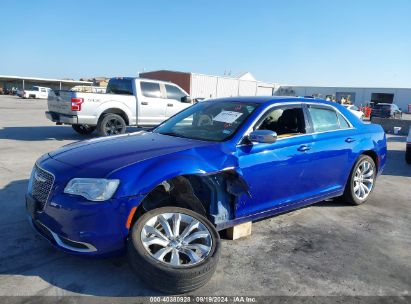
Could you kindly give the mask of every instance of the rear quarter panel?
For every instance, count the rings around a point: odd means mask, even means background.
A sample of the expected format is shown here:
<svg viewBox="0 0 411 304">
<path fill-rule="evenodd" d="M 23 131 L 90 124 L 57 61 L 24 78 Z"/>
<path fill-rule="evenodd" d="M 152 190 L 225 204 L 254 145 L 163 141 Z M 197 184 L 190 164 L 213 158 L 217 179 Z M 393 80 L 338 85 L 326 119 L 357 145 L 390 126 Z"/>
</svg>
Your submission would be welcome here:
<svg viewBox="0 0 411 304">
<path fill-rule="evenodd" d="M 332 103 L 333 106 L 337 107 L 344 116 L 350 121 L 353 126 L 352 132 L 351 134 L 356 140 L 352 146 L 350 155 L 348 159 L 348 169 L 346 172 L 345 180 L 348 180 L 349 175 L 353 166 L 360 155 L 365 153 L 368 151 L 373 151 L 377 156 L 377 162 L 378 174 L 381 174 L 386 162 L 387 151 L 386 136 L 382 127 L 377 124 L 368 124 L 363 122 L 353 113 L 341 105 Z"/>
<path fill-rule="evenodd" d="M 384 168 L 386 162 L 387 152 L 386 136 L 384 130 L 380 125 L 376 124 L 362 124 L 361 126 L 357 126 L 357 135 L 359 139 L 358 143 L 354 146 L 353 151 L 353 158 L 354 162 L 361 155 L 368 151 L 374 151 L 377 157 L 377 162 L 378 174 L 381 174 Z"/>
</svg>

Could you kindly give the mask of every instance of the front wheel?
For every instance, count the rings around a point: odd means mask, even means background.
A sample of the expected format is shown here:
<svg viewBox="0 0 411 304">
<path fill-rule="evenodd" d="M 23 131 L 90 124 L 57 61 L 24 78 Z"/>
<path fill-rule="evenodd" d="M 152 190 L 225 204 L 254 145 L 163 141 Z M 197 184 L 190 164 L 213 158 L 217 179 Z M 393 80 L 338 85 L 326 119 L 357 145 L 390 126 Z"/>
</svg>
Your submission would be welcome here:
<svg viewBox="0 0 411 304">
<path fill-rule="evenodd" d="M 220 253 L 220 241 L 219 234 L 211 223 L 205 218 L 197 213 L 187 209 L 175 207 L 162 207 L 150 211 L 140 216 L 131 230 L 131 234 L 128 240 L 128 254 L 129 262 L 140 277 L 153 288 L 168 293 L 184 293 L 199 288 L 208 282 L 215 271 Z"/>
<path fill-rule="evenodd" d="M 95 126 L 91 126 L 84 124 L 77 125 L 76 123 L 76 125 L 72 125 L 73 130 L 80 134 L 85 135 L 91 134 L 96 128 Z"/>
<path fill-rule="evenodd" d="M 344 201 L 354 205 L 358 205 L 362 204 L 366 202 L 370 196 L 373 190 L 375 185 L 377 169 L 375 163 L 372 158 L 367 155 L 361 155 L 355 164 L 353 168 L 346 186 L 343 196 Z"/>
<path fill-rule="evenodd" d="M 126 125 L 125 121 L 120 115 L 114 114 L 105 114 L 101 119 L 98 124 L 98 132 L 100 136 L 106 136 L 117 135 L 125 133 L 126 129 Z"/>
</svg>

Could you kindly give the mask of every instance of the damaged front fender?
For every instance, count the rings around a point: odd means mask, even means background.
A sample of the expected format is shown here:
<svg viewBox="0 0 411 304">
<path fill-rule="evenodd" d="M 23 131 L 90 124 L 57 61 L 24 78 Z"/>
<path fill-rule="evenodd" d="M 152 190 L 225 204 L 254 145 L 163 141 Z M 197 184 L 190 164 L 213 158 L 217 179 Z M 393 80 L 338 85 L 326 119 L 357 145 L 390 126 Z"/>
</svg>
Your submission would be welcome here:
<svg viewBox="0 0 411 304">
<path fill-rule="evenodd" d="M 236 156 L 231 153 L 224 153 L 222 149 L 211 149 L 208 147 L 201 147 L 188 150 L 143 161 L 121 169 L 113 173 L 109 178 L 115 178 L 118 176 L 127 176 L 127 180 L 122 180 L 116 195 L 118 197 L 138 195 L 146 195 L 155 189 L 160 185 L 166 192 L 171 190 L 166 187 L 169 187 L 176 178 L 183 177 L 187 179 L 193 188 L 194 194 L 199 198 L 211 220 L 216 224 L 233 219 L 236 207 L 242 195 L 246 195 L 251 197 L 250 190 L 238 166 L 238 160 Z M 199 190 L 202 187 L 207 187 L 207 191 L 203 189 Z M 200 188 L 199 184 L 203 184 Z"/>
</svg>

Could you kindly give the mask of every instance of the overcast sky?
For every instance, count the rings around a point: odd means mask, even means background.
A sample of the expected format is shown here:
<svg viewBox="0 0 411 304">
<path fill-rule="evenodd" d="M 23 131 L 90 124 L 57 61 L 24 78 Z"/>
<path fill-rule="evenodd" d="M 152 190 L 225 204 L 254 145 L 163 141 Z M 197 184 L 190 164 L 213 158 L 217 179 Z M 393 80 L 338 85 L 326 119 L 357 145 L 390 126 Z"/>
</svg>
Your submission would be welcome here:
<svg viewBox="0 0 411 304">
<path fill-rule="evenodd" d="M 289 84 L 312 85 L 411 87 L 411 0 L 337 0 L 231 1 L 224 0 L 192 1 L 120 1 L 63 1 L 22 1 L 2 1 L 0 8 L 0 25 L 2 35 L 0 41 L 0 74 L 7 75 L 74 78 L 100 76 L 133 76 L 143 71 L 166 69 L 218 75 L 230 72 L 235 76 L 248 70 L 259 80 Z"/>
</svg>

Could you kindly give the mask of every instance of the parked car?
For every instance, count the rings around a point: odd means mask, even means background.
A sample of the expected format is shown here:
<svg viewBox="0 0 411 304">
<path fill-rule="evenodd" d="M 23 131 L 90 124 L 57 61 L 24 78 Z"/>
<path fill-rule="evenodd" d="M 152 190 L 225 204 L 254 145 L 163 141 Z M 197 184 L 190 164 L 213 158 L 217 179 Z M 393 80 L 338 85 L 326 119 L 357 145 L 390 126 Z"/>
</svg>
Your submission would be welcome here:
<svg viewBox="0 0 411 304">
<path fill-rule="evenodd" d="M 402 117 L 402 112 L 396 104 L 383 103 L 379 103 L 374 105 L 371 111 L 371 113 L 370 118 L 375 117 L 388 118 L 401 119 Z"/>
<path fill-rule="evenodd" d="M 411 164 L 411 126 L 410 128 L 407 139 L 406 144 L 406 162 L 409 164 Z"/>
<path fill-rule="evenodd" d="M 180 112 L 152 130 L 73 143 L 42 156 L 35 164 L 29 182 L 26 204 L 34 228 L 55 246 L 67 252 L 85 256 L 105 256 L 126 251 L 131 264 L 137 273 L 154 288 L 167 292 L 185 292 L 198 288 L 207 282 L 215 271 L 220 252 L 219 231 L 238 224 L 271 216 L 335 197 L 341 197 L 345 202 L 355 205 L 363 204 L 370 198 L 377 177 L 383 170 L 387 153 L 385 133 L 380 125 L 362 123 L 349 111 L 340 105 L 320 100 L 288 97 L 235 97 L 200 102 Z"/>
<path fill-rule="evenodd" d="M 346 105 L 342 105 L 350 111 L 356 116 L 360 119 L 363 120 L 364 118 L 364 113 L 361 111 L 360 111 L 358 107 L 354 105 L 350 105 L 344 104 Z"/>
<path fill-rule="evenodd" d="M 43 99 L 47 99 L 51 90 L 51 89 L 47 87 L 34 86 L 29 90 L 23 90 L 22 94 L 21 92 L 20 94 L 22 98 L 26 98 Z"/>
<path fill-rule="evenodd" d="M 188 93 L 178 86 L 172 83 L 161 81 L 126 77 L 128 78 L 112 78 L 109 82 L 105 93 L 88 93 L 63 90 L 55 91 L 49 96 L 46 117 L 56 123 L 72 125 L 73 129 L 80 134 L 89 134 L 97 129 L 100 136 L 116 135 L 125 133 L 126 127 L 134 125 L 141 127 L 154 127 L 168 118 L 191 105 L 192 101 Z"/>
</svg>

